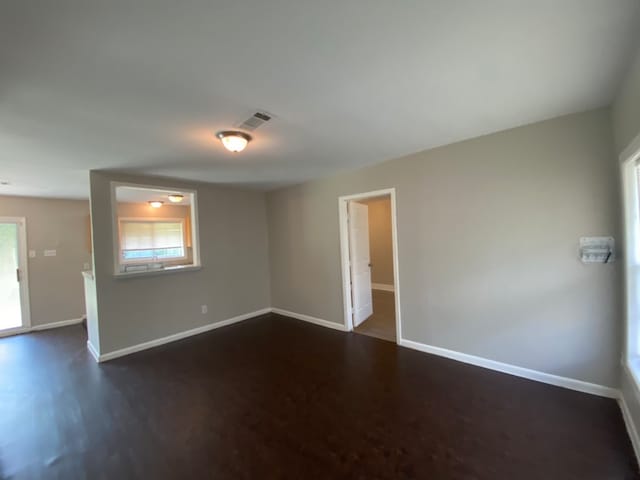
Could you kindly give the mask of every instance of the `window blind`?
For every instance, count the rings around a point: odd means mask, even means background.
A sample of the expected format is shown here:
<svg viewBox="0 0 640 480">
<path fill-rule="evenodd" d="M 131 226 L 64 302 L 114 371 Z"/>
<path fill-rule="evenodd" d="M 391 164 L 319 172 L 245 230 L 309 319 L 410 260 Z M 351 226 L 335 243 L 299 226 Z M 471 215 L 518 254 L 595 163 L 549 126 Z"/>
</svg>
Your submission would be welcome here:
<svg viewBox="0 0 640 480">
<path fill-rule="evenodd" d="M 149 221 L 127 220 L 121 222 L 121 250 L 133 250 L 152 249 L 184 247 L 184 241 L 183 224 L 179 222 Z"/>
</svg>

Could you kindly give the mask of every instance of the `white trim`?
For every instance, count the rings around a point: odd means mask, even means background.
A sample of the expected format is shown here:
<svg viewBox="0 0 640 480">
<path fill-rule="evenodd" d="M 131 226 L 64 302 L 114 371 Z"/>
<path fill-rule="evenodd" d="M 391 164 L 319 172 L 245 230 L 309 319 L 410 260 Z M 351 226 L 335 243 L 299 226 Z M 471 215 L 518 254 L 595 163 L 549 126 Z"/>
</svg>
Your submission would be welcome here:
<svg viewBox="0 0 640 480">
<path fill-rule="evenodd" d="M 87 340 L 87 348 L 92 356 L 96 362 L 100 362 L 100 356 L 98 352 L 89 340 Z"/>
<path fill-rule="evenodd" d="M 144 276 L 147 277 L 192 271 L 202 270 L 202 266 L 178 265 L 174 266 L 168 266 L 164 268 L 160 269 L 149 270 L 139 271 L 123 272 L 117 273 L 113 275 L 114 279 L 119 280 L 130 278 L 140 277 Z"/>
<path fill-rule="evenodd" d="M 30 330 L 33 331 L 37 331 L 50 329 L 64 327 L 77 324 L 82 323 L 85 317 L 80 317 L 82 318 L 78 318 L 49 323 L 45 324 L 37 325 L 32 326 Z"/>
<path fill-rule="evenodd" d="M 620 393 L 617 389 L 584 381 L 538 371 L 462 353 L 413 341 L 402 339 L 399 344 L 404 347 L 452 359 L 458 361 L 532 380 L 582 392 L 610 398 L 619 398 Z"/>
<path fill-rule="evenodd" d="M 401 313 L 399 271 L 398 248 L 397 217 L 396 188 L 389 188 L 379 190 L 338 197 L 340 244 L 343 299 L 344 325 L 344 331 L 353 331 L 352 312 L 351 283 L 349 261 L 348 205 L 348 201 L 384 196 L 389 196 L 391 205 L 392 241 L 395 304 L 396 320 L 396 341 L 399 345 L 402 337 L 402 330 Z"/>
<path fill-rule="evenodd" d="M 640 151 L 640 133 L 634 137 L 634 138 L 620 154 L 619 159 L 621 163 L 625 162 L 631 157 L 639 151 Z"/>
<path fill-rule="evenodd" d="M 391 285 L 387 284 L 376 283 L 372 283 L 372 289 L 375 290 L 379 290 L 383 291 L 394 292 L 395 290 L 394 286 L 392 283 Z"/>
<path fill-rule="evenodd" d="M 28 327 L 15 327 L 17 328 L 12 328 L 0 330 L 0 338 L 1 338 L 28 333 L 32 330 Z"/>
<path fill-rule="evenodd" d="M 103 362 L 159 346 L 216 329 L 271 312 L 272 308 L 265 308 L 260 310 L 244 314 L 228 319 L 212 323 L 188 330 L 180 332 L 167 336 L 127 347 L 103 354 L 98 355 L 98 362 Z"/>
<path fill-rule="evenodd" d="M 622 390 L 620 397 L 619 402 L 626 428 L 636 455 L 636 459 L 640 461 L 640 437 L 624 394 Z M 640 390 L 638 384 L 637 377 L 634 371 L 634 366 L 629 362 L 623 362 L 621 374 L 626 376 L 631 389 L 630 396 L 631 396 L 630 401 L 636 405 L 640 405 Z"/>
<path fill-rule="evenodd" d="M 640 333 L 640 326 L 637 321 L 631 321 L 637 317 L 640 301 L 631 292 L 637 292 L 637 282 L 632 272 L 638 269 L 639 253 L 636 248 L 639 212 L 637 200 L 639 196 L 637 178 L 636 163 L 640 158 L 640 135 L 639 133 L 619 155 L 620 169 L 621 193 L 623 209 L 623 238 L 622 251 L 624 278 L 624 324 L 623 335 L 622 374 L 627 376 L 633 390 L 634 400 L 639 403 L 638 391 L 640 386 L 635 372 L 637 365 L 637 358 L 640 351 L 637 338 Z M 624 396 L 621 393 L 619 403 L 625 425 L 637 459 L 640 460 L 640 438 Z"/>
<path fill-rule="evenodd" d="M 84 316 L 80 318 L 72 319 L 49 323 L 47 324 L 35 325 L 28 327 L 21 327 L 0 331 L 0 337 L 5 337 L 10 336 L 51 329 L 75 325 L 80 323 L 84 320 Z"/>
<path fill-rule="evenodd" d="M 26 218 L 22 217 L 18 223 L 19 239 L 19 251 L 21 275 L 20 285 L 22 314 L 23 320 L 23 327 L 30 328 L 31 324 L 30 295 L 28 261 L 28 246 L 26 222 Z"/>
<path fill-rule="evenodd" d="M 347 331 L 344 325 L 337 323 L 318 318 L 303 314 L 296 313 L 278 308 L 273 308 L 270 310 L 274 313 L 285 316 L 300 320 L 336 330 L 343 331 L 343 332 Z"/>
<path fill-rule="evenodd" d="M 639 346 L 637 340 L 640 333 L 640 326 L 630 320 L 636 318 L 639 307 L 639 301 L 629 292 L 635 292 L 637 288 L 635 278 L 632 272 L 637 269 L 640 262 L 638 252 L 635 246 L 639 225 L 637 224 L 640 217 L 637 200 L 639 196 L 637 178 L 636 162 L 640 157 L 640 134 L 620 156 L 620 172 L 621 192 L 623 211 L 623 225 L 622 252 L 624 279 L 624 305 L 623 358 L 628 361 L 639 353 Z"/>
<path fill-rule="evenodd" d="M 352 308 L 350 270 L 349 237 L 348 224 L 348 201 L 339 199 L 338 203 L 339 213 L 340 254 L 341 260 L 343 301 L 344 323 L 346 331 L 352 331 Z"/>
<path fill-rule="evenodd" d="M 626 402 L 624 396 L 620 395 L 618 401 L 622 414 L 623 420 L 635 454 L 636 460 L 640 459 L 640 438 L 639 436 Z"/>
</svg>

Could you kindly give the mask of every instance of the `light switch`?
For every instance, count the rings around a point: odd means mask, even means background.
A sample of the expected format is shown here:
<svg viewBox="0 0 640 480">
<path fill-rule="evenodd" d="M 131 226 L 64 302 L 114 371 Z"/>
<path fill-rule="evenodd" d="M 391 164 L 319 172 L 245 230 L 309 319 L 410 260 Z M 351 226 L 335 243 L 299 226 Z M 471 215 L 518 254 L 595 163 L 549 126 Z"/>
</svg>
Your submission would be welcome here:
<svg viewBox="0 0 640 480">
<path fill-rule="evenodd" d="M 36 250 L 29 250 L 28 254 L 29 258 L 36 258 Z"/>
<path fill-rule="evenodd" d="M 55 249 L 51 250 L 44 250 L 44 256 L 47 257 L 52 257 L 57 255 L 57 253 Z"/>
</svg>

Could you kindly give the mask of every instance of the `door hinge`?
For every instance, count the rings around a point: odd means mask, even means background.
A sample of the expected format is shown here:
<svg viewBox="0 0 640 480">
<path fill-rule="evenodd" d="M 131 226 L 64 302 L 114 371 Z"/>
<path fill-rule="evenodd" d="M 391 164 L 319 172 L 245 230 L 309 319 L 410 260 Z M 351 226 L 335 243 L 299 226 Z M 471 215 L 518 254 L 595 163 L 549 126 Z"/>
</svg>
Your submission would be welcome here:
<svg viewBox="0 0 640 480">
<path fill-rule="evenodd" d="M 18 269 L 16 269 L 16 276 L 17 282 L 20 282 L 21 281 L 21 277 L 20 270 Z"/>
</svg>

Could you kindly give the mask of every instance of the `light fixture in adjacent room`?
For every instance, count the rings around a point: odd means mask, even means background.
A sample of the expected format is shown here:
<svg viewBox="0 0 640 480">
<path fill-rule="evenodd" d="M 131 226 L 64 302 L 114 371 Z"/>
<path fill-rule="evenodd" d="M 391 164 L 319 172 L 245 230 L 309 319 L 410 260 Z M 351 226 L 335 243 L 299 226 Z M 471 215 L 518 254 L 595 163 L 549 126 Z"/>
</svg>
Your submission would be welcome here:
<svg viewBox="0 0 640 480">
<path fill-rule="evenodd" d="M 159 208 L 163 206 L 164 202 L 156 200 L 152 201 L 149 201 L 148 204 L 153 208 Z"/>
<path fill-rule="evenodd" d="M 220 139 L 225 148 L 230 151 L 235 153 L 240 152 L 245 149 L 248 143 L 252 138 L 251 136 L 243 132 L 239 131 L 221 131 L 216 134 L 216 137 Z"/>
<path fill-rule="evenodd" d="M 179 203 L 183 201 L 184 197 L 184 195 L 180 194 L 169 194 L 168 197 L 169 201 L 173 203 Z"/>
</svg>

